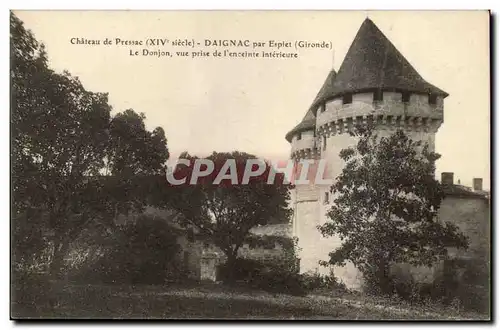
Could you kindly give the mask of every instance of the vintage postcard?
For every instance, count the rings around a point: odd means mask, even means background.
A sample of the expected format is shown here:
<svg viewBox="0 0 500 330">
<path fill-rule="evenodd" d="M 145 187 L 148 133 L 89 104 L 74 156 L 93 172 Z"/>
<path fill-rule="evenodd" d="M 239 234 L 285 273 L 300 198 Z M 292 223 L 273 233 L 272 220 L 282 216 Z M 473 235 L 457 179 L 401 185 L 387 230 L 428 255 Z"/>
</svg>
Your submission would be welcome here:
<svg viewBox="0 0 500 330">
<path fill-rule="evenodd" d="M 156 319 L 405 320 L 491 320 L 490 35 L 489 11 L 48 11 L 13 10 L 10 14 L 11 174 L 11 319 Z"/>
</svg>

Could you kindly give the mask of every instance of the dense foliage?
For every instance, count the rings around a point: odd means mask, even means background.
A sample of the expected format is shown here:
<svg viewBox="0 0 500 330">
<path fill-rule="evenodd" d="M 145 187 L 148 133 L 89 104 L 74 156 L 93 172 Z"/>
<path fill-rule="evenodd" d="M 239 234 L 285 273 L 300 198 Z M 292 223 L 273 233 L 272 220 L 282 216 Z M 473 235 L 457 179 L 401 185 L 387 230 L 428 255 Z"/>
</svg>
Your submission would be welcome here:
<svg viewBox="0 0 500 330">
<path fill-rule="evenodd" d="M 441 185 L 434 177 L 435 169 L 435 161 L 440 157 L 420 141 L 413 141 L 401 129 L 387 137 L 378 137 L 372 127 L 360 128 L 354 133 L 358 138 L 357 146 L 341 150 L 340 157 L 346 164 L 331 189 L 335 199 L 328 213 L 329 221 L 319 228 L 324 236 L 338 235 L 342 240 L 341 246 L 331 253 L 329 263 L 341 265 L 350 260 L 364 275 L 371 287 L 385 291 L 389 289 L 390 281 L 390 265 L 398 262 L 430 266 L 438 260 L 447 255 L 447 247 L 467 248 L 467 238 L 459 231 L 457 226 L 448 221 L 440 223 L 437 219 L 437 213 L 444 195 Z"/>
<path fill-rule="evenodd" d="M 346 291 L 345 287 L 334 277 L 312 273 L 299 274 L 297 269 L 291 269 L 282 264 L 241 258 L 237 258 L 233 264 L 222 264 L 218 270 L 218 279 L 224 281 L 236 281 L 255 288 L 269 292 L 276 293 L 282 293 L 294 295 L 303 295 L 315 291 L 320 291 L 332 294 Z M 234 266 L 234 269 L 229 268 Z"/>
<path fill-rule="evenodd" d="M 172 226 L 162 219 L 145 216 L 140 216 L 133 222 L 117 227 L 114 233 L 99 243 L 99 246 L 104 247 L 101 253 L 95 258 L 85 258 L 82 263 L 73 268 L 68 269 L 72 279 L 89 283 L 130 284 L 160 284 L 183 276 L 182 261 L 178 255 L 180 248 L 177 242 L 177 232 Z"/>
<path fill-rule="evenodd" d="M 50 69 L 44 46 L 37 41 L 31 32 L 25 29 L 22 22 L 11 12 L 10 21 L 11 62 L 10 76 L 11 80 L 12 208 L 14 259 L 16 263 L 26 263 L 47 244 L 52 247 L 51 272 L 57 277 L 69 245 L 90 225 L 98 222 L 112 228 L 116 214 L 141 209 L 147 201 L 147 196 L 143 192 L 138 176 L 164 174 L 165 163 L 169 156 L 164 131 L 159 127 L 150 132 L 146 129 L 143 116 L 130 109 L 112 116 L 107 94 L 91 92 L 85 89 L 81 81 L 67 72 L 61 74 Z"/>
</svg>

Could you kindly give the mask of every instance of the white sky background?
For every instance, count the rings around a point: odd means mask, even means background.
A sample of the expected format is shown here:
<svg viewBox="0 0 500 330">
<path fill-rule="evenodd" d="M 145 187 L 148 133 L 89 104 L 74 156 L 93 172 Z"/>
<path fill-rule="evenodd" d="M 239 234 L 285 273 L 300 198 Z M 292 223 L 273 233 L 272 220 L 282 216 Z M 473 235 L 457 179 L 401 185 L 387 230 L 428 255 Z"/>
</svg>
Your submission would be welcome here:
<svg viewBox="0 0 500 330">
<path fill-rule="evenodd" d="M 451 95 L 445 99 L 444 122 L 436 137 L 436 150 L 442 155 L 437 172 L 450 171 L 465 185 L 472 185 L 472 177 L 483 177 L 485 187 L 490 187 L 490 106 L 489 29 L 487 12 L 276 12 L 107 12 L 19 11 L 15 14 L 33 31 L 37 39 L 45 43 L 51 67 L 59 71 L 66 69 L 80 78 L 86 88 L 96 92 L 108 92 L 115 112 L 130 108 L 146 114 L 148 128 L 160 126 L 165 129 L 172 158 L 186 150 L 193 154 L 203 155 L 215 151 L 240 150 L 273 160 L 288 159 L 290 146 L 283 136 L 301 120 L 332 66 L 332 52 L 328 50 L 307 49 L 299 51 L 300 59 L 198 59 L 129 57 L 127 47 L 70 45 L 70 37 L 101 39 L 106 37 L 143 40 L 149 37 L 167 38 L 280 40 L 332 41 L 335 51 L 334 69 L 338 70 L 347 50 L 367 14 L 425 79 Z"/>
</svg>

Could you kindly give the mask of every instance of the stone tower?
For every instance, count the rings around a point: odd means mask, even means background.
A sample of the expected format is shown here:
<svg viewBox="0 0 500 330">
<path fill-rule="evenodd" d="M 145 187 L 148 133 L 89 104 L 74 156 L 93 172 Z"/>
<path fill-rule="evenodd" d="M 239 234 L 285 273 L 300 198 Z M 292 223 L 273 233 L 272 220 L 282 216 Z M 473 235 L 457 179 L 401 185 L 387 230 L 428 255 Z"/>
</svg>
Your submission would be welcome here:
<svg viewBox="0 0 500 330">
<path fill-rule="evenodd" d="M 346 147 L 354 145 L 357 140 L 347 133 L 358 124 L 374 123 L 379 136 L 389 135 L 399 128 L 403 128 L 412 139 L 427 142 L 432 150 L 434 148 L 435 134 L 443 121 L 443 100 L 449 95 L 423 79 L 415 69 L 375 25 L 370 19 L 366 19 L 361 26 L 337 73 L 332 69 L 302 121 L 285 136 L 291 144 L 291 156 L 294 161 L 307 158 L 318 159 L 325 159 L 328 163 L 325 177 L 334 179 L 342 172 L 343 164 L 338 153 Z M 316 227 L 326 222 L 326 213 L 331 205 L 330 186 L 310 185 L 296 185 L 292 203 L 294 210 L 293 224 L 294 234 L 298 239 L 301 272 L 314 271 L 327 273 L 331 270 L 319 266 L 319 260 L 328 260 L 328 254 L 340 245 L 340 239 L 333 237 L 323 238 Z M 348 264 L 344 267 L 337 267 L 332 270 L 348 287 L 355 288 L 361 286 L 361 276 L 353 266 Z"/>
</svg>

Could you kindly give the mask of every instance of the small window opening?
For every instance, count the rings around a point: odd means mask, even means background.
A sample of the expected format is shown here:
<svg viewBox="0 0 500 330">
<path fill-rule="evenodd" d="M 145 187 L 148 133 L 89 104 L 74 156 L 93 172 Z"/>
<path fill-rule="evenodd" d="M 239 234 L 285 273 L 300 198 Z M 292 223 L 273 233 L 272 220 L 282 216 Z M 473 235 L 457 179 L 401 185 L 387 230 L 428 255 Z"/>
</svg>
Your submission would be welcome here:
<svg viewBox="0 0 500 330">
<path fill-rule="evenodd" d="M 383 101 L 383 94 L 382 90 L 376 90 L 373 95 L 373 101 Z"/>
<path fill-rule="evenodd" d="M 410 101 L 410 93 L 406 92 L 403 92 L 402 95 L 402 102 L 405 103 L 409 103 Z"/>
<path fill-rule="evenodd" d="M 329 192 L 325 192 L 324 200 L 324 204 L 328 204 L 329 202 Z"/>
<path fill-rule="evenodd" d="M 327 147 L 327 137 L 325 136 L 323 136 L 323 151 L 325 151 Z"/>
<path fill-rule="evenodd" d="M 429 96 L 428 100 L 429 104 L 434 105 L 438 104 L 437 103 L 437 95 L 433 94 L 429 94 Z"/>
<path fill-rule="evenodd" d="M 351 104 L 352 102 L 352 94 L 344 94 L 343 97 L 343 104 Z"/>
<path fill-rule="evenodd" d="M 297 135 L 297 140 L 301 140 L 302 136 L 301 132 L 300 134 L 299 132 Z"/>
</svg>

